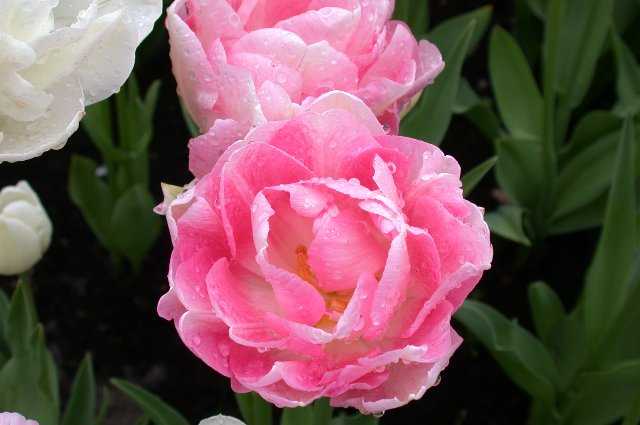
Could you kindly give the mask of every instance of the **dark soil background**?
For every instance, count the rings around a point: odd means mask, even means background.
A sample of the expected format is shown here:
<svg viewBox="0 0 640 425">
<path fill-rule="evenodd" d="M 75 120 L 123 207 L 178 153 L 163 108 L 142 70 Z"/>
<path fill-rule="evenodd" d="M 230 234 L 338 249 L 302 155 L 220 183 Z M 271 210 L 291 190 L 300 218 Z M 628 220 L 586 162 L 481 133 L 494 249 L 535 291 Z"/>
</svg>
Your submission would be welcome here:
<svg viewBox="0 0 640 425">
<path fill-rule="evenodd" d="M 193 356 L 180 342 L 172 325 L 156 316 L 156 303 L 168 286 L 166 276 L 171 246 L 168 231 L 164 231 L 139 275 L 115 272 L 107 252 L 100 246 L 69 197 L 67 190 L 68 169 L 71 156 L 76 153 L 98 158 L 95 150 L 83 132 L 79 130 L 64 149 L 24 163 L 0 165 L 0 187 L 26 178 L 39 194 L 54 224 L 54 235 L 51 248 L 37 268 L 33 277 L 35 295 L 42 321 L 45 325 L 49 344 L 61 369 L 63 396 L 68 391 L 75 369 L 87 351 L 93 354 L 98 380 L 106 386 L 110 377 L 123 377 L 146 387 L 174 406 L 195 424 L 201 419 L 217 412 L 240 416 L 227 380 L 214 372 Z M 524 423 L 528 412 L 528 397 L 508 380 L 490 356 L 470 337 L 453 358 L 439 386 L 428 391 L 424 398 L 403 408 L 388 412 L 381 420 L 382 424 L 454 425 L 471 424 L 511 425 Z M 598 234 L 588 232 L 549 240 L 534 252 L 496 238 L 494 266 L 473 294 L 528 326 L 529 317 L 525 288 L 534 280 L 546 280 L 558 291 L 568 305 L 573 305 Z M 165 33 L 159 22 L 154 36 L 143 45 L 136 69 L 142 87 L 147 87 L 155 78 L 163 81 L 156 117 L 156 135 L 151 147 L 151 178 L 154 196 L 160 201 L 160 181 L 183 185 L 189 181 L 186 146 L 189 136 L 181 115 L 171 72 Z M 466 171 L 492 155 L 492 145 L 462 117 L 455 117 L 443 147 L 446 152 L 455 155 Z M 487 4 L 494 5 L 494 22 L 511 29 L 514 21 L 513 1 L 432 0 L 430 4 L 432 24 Z M 487 61 L 486 42 L 465 64 L 465 76 L 483 95 L 490 95 L 486 66 Z M 137 410 L 112 389 L 114 403 L 109 424 L 129 425 Z M 495 182 L 488 176 L 471 198 L 489 210 L 495 207 Z M 5 292 L 12 289 L 13 281 L 5 279 L 0 281 Z"/>
</svg>

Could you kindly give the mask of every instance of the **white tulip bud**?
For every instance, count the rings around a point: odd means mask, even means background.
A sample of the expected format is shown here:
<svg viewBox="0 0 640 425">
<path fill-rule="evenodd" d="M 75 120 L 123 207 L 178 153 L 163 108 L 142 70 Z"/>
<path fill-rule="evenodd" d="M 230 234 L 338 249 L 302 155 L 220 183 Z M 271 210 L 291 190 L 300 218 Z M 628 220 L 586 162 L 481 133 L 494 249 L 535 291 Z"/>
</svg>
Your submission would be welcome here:
<svg viewBox="0 0 640 425">
<path fill-rule="evenodd" d="M 246 425 L 241 421 L 232 417 L 220 415 L 218 415 L 201 421 L 199 425 Z"/>
<path fill-rule="evenodd" d="M 37 195 L 26 181 L 22 181 L 14 186 L 7 186 L 0 191 L 0 275 L 15 275 L 25 272 L 35 265 L 41 258 L 50 244 L 52 232 L 52 224 Z"/>
</svg>

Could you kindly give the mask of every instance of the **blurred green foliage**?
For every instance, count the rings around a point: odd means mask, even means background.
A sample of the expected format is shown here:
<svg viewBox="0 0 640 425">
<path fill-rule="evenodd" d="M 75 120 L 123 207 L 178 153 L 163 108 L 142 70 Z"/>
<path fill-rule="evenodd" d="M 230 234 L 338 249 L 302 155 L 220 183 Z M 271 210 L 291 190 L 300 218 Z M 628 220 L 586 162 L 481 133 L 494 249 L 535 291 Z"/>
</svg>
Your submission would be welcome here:
<svg viewBox="0 0 640 425">
<path fill-rule="evenodd" d="M 102 245 L 109 250 L 115 262 L 119 264 L 121 258 L 126 258 L 137 272 L 141 269 L 142 262 L 159 235 L 161 228 L 161 220 L 153 214 L 154 201 L 149 191 L 149 146 L 154 134 L 154 124 L 153 119 L 161 84 L 157 81 L 150 86 L 145 97 L 141 98 L 136 78 L 132 76 L 121 92 L 112 98 L 89 107 L 82 124 L 100 155 L 102 166 L 89 158 L 77 155 L 72 158 L 69 177 L 69 193 L 73 202 L 81 211 L 85 220 Z"/>
</svg>

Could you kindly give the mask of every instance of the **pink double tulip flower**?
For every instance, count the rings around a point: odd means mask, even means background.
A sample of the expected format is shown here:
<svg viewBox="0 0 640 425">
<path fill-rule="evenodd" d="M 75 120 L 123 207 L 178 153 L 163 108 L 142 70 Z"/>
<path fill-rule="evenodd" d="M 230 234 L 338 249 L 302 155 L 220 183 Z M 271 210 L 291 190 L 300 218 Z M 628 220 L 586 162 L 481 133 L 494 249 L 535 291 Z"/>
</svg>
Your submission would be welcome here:
<svg viewBox="0 0 640 425">
<path fill-rule="evenodd" d="M 399 119 L 425 87 L 440 73 L 444 66 L 440 53 L 434 45 L 425 40 L 418 43 L 405 23 L 390 20 L 394 6 L 394 0 L 176 0 L 168 11 L 167 26 L 170 34 L 172 62 L 179 92 L 189 112 L 202 131 L 206 132 L 215 125 L 219 149 L 244 136 L 250 128 L 268 121 L 287 119 L 318 96 L 333 90 L 342 90 L 353 94 L 363 100 L 392 133 L 397 132 Z"/>
<path fill-rule="evenodd" d="M 360 99 L 343 92 L 330 92 L 309 103 L 291 119 L 258 125 L 244 139 L 233 144 L 216 162 L 196 161 L 197 182 L 175 199 L 167 199 L 163 206 L 174 244 L 169 273 L 170 289 L 158 304 L 159 315 L 174 322 L 184 343 L 209 366 L 229 378 L 235 392 L 254 391 L 280 407 L 304 406 L 320 397 L 329 397 L 333 406 L 353 407 L 370 414 L 401 406 L 420 397 L 435 383 L 462 340 L 450 325 L 451 317 L 491 264 L 492 248 L 482 209 L 462 198 L 459 164 L 436 147 L 421 141 L 387 134 L 373 112 Z M 207 142 L 192 144 L 192 157 L 204 159 L 216 156 Z M 248 20 L 266 19 L 264 13 Z"/>
</svg>

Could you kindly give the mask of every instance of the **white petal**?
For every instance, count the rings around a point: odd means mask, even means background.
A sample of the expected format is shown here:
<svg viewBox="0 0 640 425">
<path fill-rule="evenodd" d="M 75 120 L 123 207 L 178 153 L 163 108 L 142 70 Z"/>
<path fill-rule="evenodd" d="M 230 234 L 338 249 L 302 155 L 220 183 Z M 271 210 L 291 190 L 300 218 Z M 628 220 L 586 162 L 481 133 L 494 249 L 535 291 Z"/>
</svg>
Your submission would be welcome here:
<svg viewBox="0 0 640 425">
<path fill-rule="evenodd" d="M 77 82 L 63 81 L 48 90 L 54 99 L 46 113 L 38 119 L 30 123 L 19 122 L 0 115 L 0 127 L 3 133 L 3 138 L 0 144 L 0 162 L 7 161 L 12 162 L 25 160 L 33 158 L 51 149 L 58 149 L 65 145 L 67 140 L 78 128 L 80 120 L 84 114 L 84 100 L 82 90 Z"/>
<path fill-rule="evenodd" d="M 38 236 L 35 232 L 22 222 L 14 218 L 7 218 L 0 215 L 0 275 L 16 275 L 24 272 L 31 268 L 41 258 L 42 252 Z"/>
<path fill-rule="evenodd" d="M 241 421 L 232 417 L 220 415 L 218 415 L 201 421 L 199 425 L 246 425 Z"/>
</svg>

